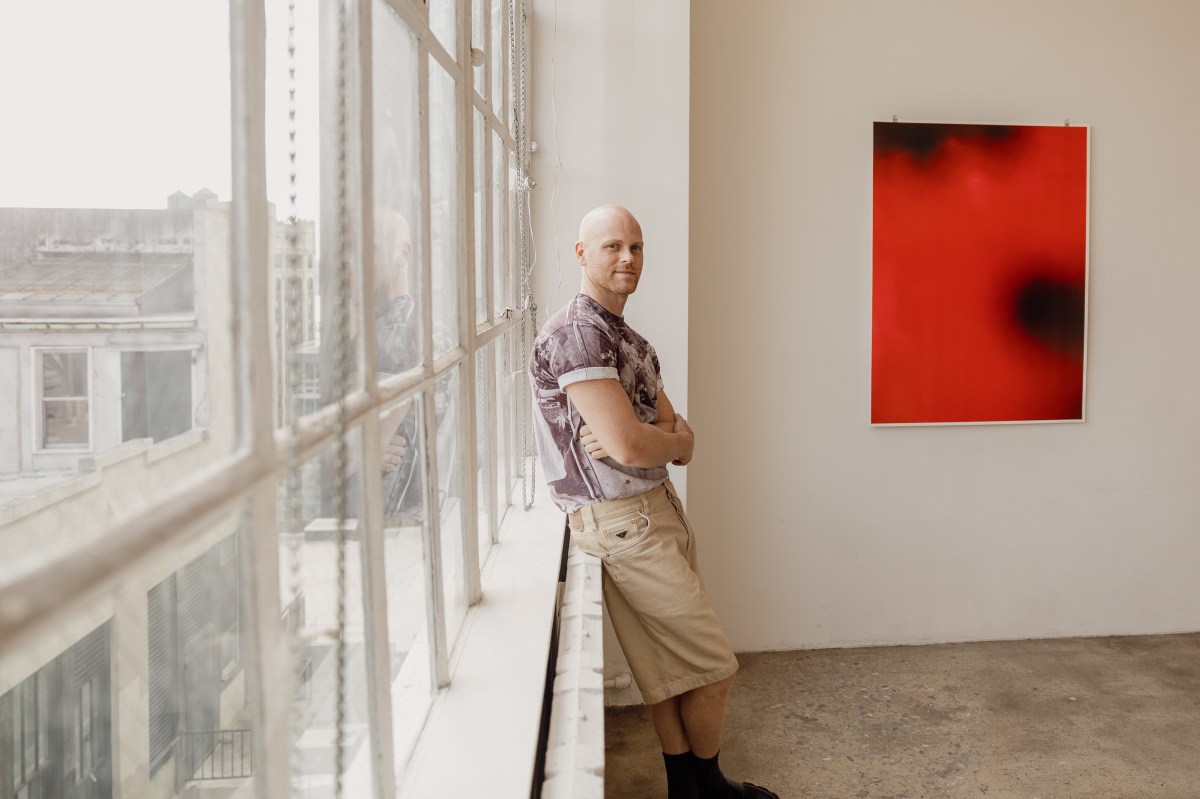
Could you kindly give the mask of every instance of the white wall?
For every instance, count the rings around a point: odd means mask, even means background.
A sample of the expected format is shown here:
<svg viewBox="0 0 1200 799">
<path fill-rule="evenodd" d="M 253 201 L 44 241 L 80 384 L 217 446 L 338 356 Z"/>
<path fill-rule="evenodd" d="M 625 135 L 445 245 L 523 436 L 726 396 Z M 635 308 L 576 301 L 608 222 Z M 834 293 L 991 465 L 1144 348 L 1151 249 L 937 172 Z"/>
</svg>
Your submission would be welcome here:
<svg viewBox="0 0 1200 799">
<path fill-rule="evenodd" d="M 679 412 L 689 415 L 688 332 L 688 205 L 689 3 L 685 0 L 580 2 L 532 0 L 530 52 L 531 138 L 540 145 L 530 168 L 537 183 L 532 202 L 537 260 L 533 286 L 541 323 L 577 293 L 581 278 L 573 250 L 581 217 L 594 206 L 610 202 L 626 205 L 641 222 L 646 244 L 645 266 L 639 289 L 626 307 L 626 320 L 652 343 L 659 355 L 667 392 Z M 614 674 L 625 670 L 614 638 L 606 638 L 607 673 Z M 686 497 L 686 470 L 671 467 L 676 488 Z"/>
<path fill-rule="evenodd" d="M 1195 244 L 1200 178 L 1200 4 L 1184 0 L 1021 0 L 1000 4 L 939 0 L 862 2 L 761 0 L 753 3 L 696 2 L 692 9 L 690 292 L 691 417 L 702 443 L 690 471 L 691 503 L 710 591 L 737 650 L 1200 630 L 1200 423 L 1198 362 L 1200 273 Z M 1077 424 L 874 429 L 868 426 L 871 262 L 871 122 L 895 114 L 903 120 L 1090 124 L 1092 131 L 1087 423 Z"/>
</svg>

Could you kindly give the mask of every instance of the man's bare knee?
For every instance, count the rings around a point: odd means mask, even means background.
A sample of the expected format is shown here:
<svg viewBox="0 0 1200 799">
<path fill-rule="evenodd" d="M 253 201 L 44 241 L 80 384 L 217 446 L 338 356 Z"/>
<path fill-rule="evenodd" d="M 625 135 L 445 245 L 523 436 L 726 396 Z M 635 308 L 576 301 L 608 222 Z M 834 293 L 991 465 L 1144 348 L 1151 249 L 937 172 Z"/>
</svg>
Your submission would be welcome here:
<svg viewBox="0 0 1200 799">
<path fill-rule="evenodd" d="M 712 698 L 717 698 L 722 697 L 728 694 L 734 682 L 735 674 L 716 682 L 694 689 L 694 693 L 699 697 Z"/>
</svg>

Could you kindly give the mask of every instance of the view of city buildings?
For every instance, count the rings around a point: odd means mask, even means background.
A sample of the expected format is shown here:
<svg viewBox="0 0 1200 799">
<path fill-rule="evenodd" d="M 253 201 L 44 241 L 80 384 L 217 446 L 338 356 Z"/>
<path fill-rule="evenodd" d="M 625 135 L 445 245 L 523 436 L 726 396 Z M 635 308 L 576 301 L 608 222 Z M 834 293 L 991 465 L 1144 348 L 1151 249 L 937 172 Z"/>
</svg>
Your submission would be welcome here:
<svg viewBox="0 0 1200 799">
<path fill-rule="evenodd" d="M 148 494 L 198 469 L 235 446 L 229 372 L 210 365 L 229 361 L 230 205 L 203 189 L 193 195 L 172 194 L 163 209 L 0 209 L 0 549 L 9 559 L 36 547 L 71 546 L 78 519 L 116 519 L 147 502 Z M 160 797 L 216 795 L 252 775 L 253 759 L 243 672 L 240 520 L 232 518 L 217 526 L 182 568 L 148 576 L 144 584 L 123 586 L 115 599 L 92 608 L 64 638 L 72 640 L 50 659 L 29 658 L 29 674 L 0 674 L 0 796 L 4 799 L 103 799 L 113 795 L 113 724 L 132 723 L 145 730 L 145 783 L 128 795 Z M 318 279 L 314 224 L 302 220 L 293 227 L 281 222 L 273 227 L 271 318 L 277 320 L 274 378 L 280 416 L 284 414 L 287 358 L 283 321 L 288 302 L 308 352 L 317 351 Z M 303 623 L 304 597 L 283 605 Z M 122 747 L 142 737 L 123 736 Z M 211 791 L 194 786 L 200 776 Z"/>
</svg>

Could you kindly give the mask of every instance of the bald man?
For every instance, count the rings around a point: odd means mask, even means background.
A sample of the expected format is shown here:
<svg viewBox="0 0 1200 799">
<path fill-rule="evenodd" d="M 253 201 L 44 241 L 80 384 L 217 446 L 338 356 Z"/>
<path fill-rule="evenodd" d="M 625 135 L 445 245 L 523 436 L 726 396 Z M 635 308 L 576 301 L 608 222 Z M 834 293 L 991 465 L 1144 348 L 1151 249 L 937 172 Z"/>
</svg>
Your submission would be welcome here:
<svg viewBox="0 0 1200 799">
<path fill-rule="evenodd" d="M 725 634 L 708 601 L 698 569 L 693 533 L 665 466 L 670 463 L 686 467 L 692 457 L 695 436 L 683 416 L 676 413 L 664 389 L 654 348 L 624 322 L 623 311 L 642 274 L 644 242 L 640 226 L 629 210 L 605 204 L 583 217 L 575 250 L 583 276 L 579 295 L 547 321 L 533 347 L 529 369 L 538 411 L 534 414 L 537 443 L 552 498 L 568 515 L 572 538 L 581 550 L 601 558 L 605 607 L 651 716 L 663 750 L 670 799 L 778 798 L 774 793 L 748 783 L 730 782 L 720 771 L 718 759 L 726 702 L 738 665 Z"/>
</svg>

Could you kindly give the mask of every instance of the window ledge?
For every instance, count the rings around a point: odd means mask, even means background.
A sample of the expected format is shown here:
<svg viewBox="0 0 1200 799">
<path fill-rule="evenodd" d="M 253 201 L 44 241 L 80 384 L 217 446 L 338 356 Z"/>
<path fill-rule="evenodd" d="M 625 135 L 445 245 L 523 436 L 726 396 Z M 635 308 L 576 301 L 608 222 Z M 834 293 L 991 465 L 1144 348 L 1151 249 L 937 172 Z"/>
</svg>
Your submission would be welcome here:
<svg viewBox="0 0 1200 799">
<path fill-rule="evenodd" d="M 493 546 L 482 573 L 483 599 L 468 612 L 458 647 L 451 662 L 451 684 L 437 694 L 397 795 L 403 799 L 436 796 L 485 796 L 491 799 L 529 799 L 541 725 L 547 662 L 556 610 L 559 571 L 563 550 L 563 513 L 549 500 L 539 472 L 537 502 L 529 512 L 521 510 L 518 496 L 501 530 L 499 542 Z"/>
</svg>

